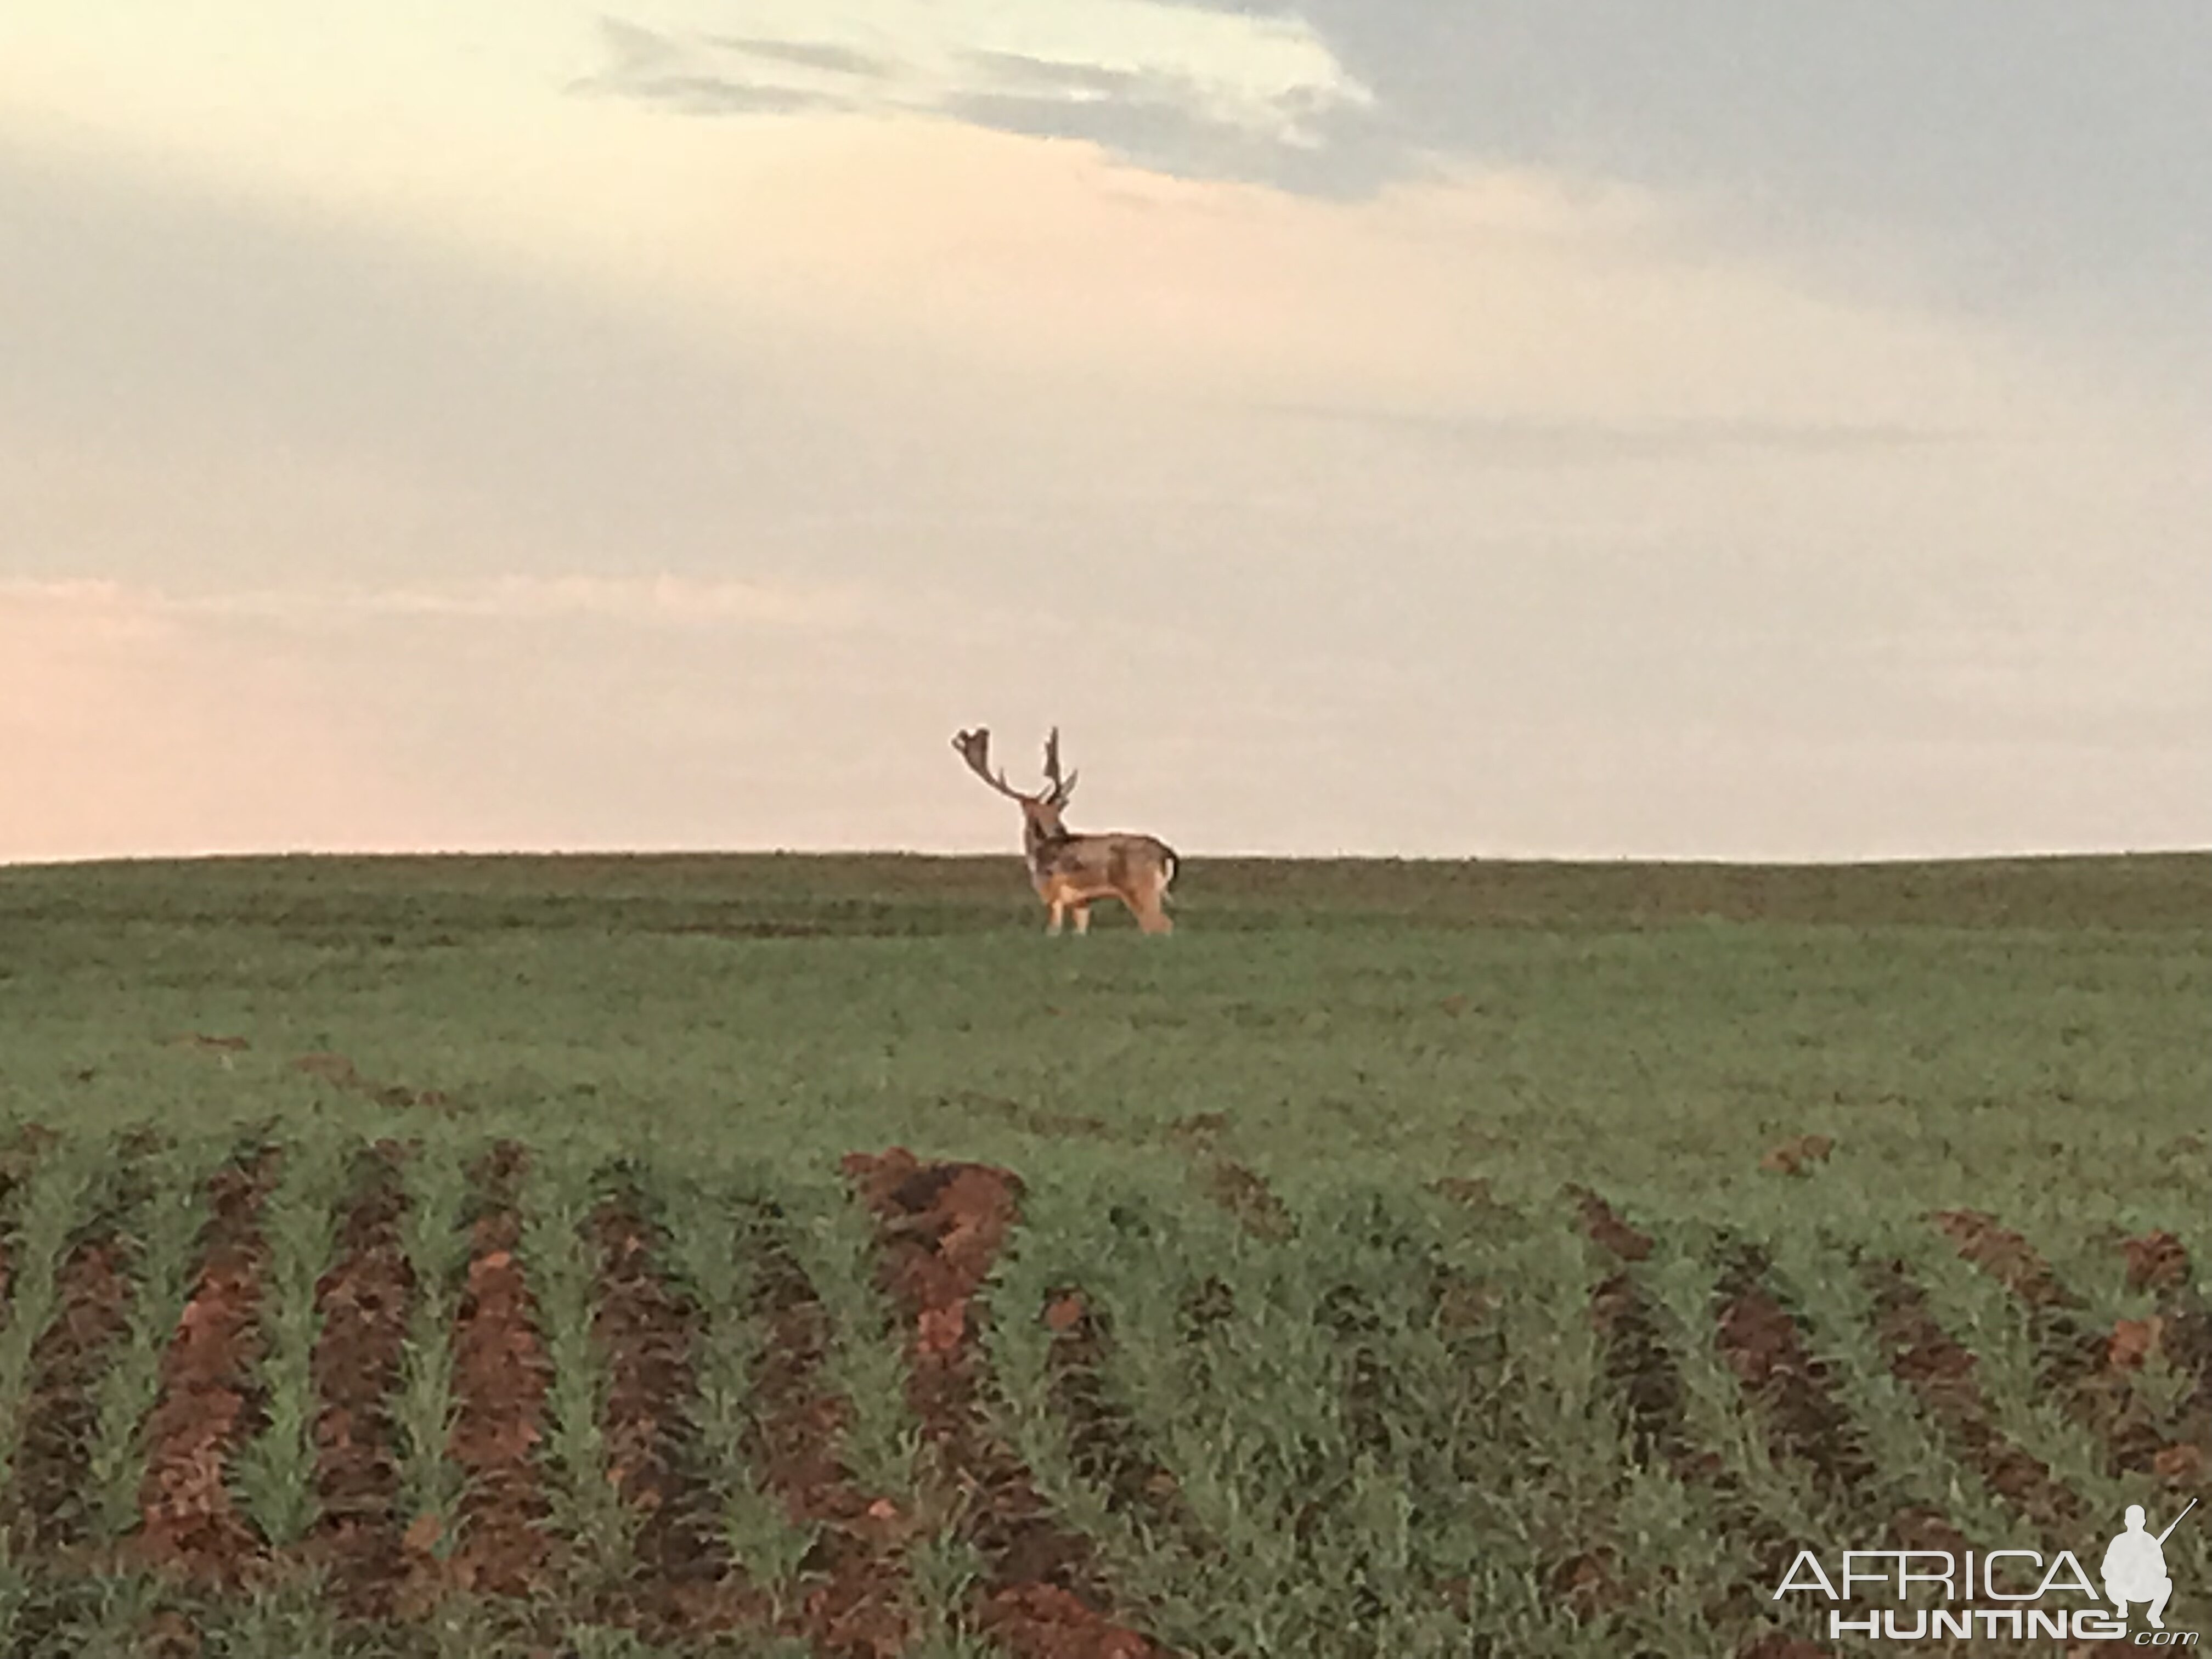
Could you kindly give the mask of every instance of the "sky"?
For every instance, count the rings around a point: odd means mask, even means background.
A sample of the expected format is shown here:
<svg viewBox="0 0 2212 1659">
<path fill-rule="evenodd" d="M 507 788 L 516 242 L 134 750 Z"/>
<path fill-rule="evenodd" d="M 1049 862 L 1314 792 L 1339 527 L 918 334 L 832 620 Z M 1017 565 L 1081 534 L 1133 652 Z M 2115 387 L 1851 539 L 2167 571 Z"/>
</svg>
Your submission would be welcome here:
<svg viewBox="0 0 2212 1659">
<path fill-rule="evenodd" d="M 1205 854 L 1828 860 L 2212 847 L 2212 7 L 1962 0 L 1944 6 L 1226 0 L 10 0 L 0 35 L 0 860 L 296 850 L 1011 848 L 1018 814 L 962 770 L 950 734 L 985 725 L 1018 783 L 1050 726 L 1083 777 L 1073 826 L 1148 830 Z"/>
</svg>

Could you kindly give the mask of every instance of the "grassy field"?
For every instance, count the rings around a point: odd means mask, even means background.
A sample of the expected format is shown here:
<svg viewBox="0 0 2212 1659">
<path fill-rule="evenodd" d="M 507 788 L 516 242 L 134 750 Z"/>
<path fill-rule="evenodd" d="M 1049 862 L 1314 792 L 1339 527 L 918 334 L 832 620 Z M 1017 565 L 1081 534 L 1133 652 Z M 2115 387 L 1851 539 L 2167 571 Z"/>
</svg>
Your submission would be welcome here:
<svg viewBox="0 0 2212 1659">
<path fill-rule="evenodd" d="M 643 858 L 240 861 L 0 871 L 0 1114 L 54 1124 L 212 1126 L 320 1115 L 389 1133 L 410 1120 L 291 1069 L 302 1054 L 341 1053 L 366 1078 L 446 1097 L 446 1116 L 532 1136 L 596 1127 L 629 1144 L 710 1142 L 814 1159 L 885 1145 L 1016 1164 L 1072 1154 L 1174 1170 L 1184 1161 L 1165 1130 L 1196 1113 L 1219 1115 L 1221 1149 L 1287 1186 L 1458 1171 L 1549 1190 L 1574 1177 L 1657 1206 L 1727 1205 L 1775 1140 L 1814 1132 L 1838 1142 L 1824 1184 L 1875 1203 L 2094 1206 L 2185 1219 L 2205 1172 L 2175 1139 L 2203 1127 L 2212 1100 L 2212 857 L 1820 869 L 1237 862 L 1197 865 L 1183 881 L 1182 932 L 1160 949 L 1125 928 L 1054 942 L 1009 860 Z M 179 1043 L 194 1034 L 247 1041 L 234 1053 Z"/>
<path fill-rule="evenodd" d="M 2125 1501 L 2166 1514 L 2209 1486 L 2212 856 L 1814 869 L 1194 860 L 1164 941 L 1107 916 L 1088 939 L 1047 939 L 1014 860 L 758 857 L 244 860 L 0 870 L 0 1203 L 9 1300 L 0 1336 L 0 1651 L 727 1652 L 1099 1654 L 1813 1654 L 1820 1621 L 1763 1593 L 1795 1548 L 2013 1543 L 2100 1553 Z M 2169 1546 L 2188 1626 L 2212 1588 L 2212 1559 L 2194 1531 Z"/>
</svg>

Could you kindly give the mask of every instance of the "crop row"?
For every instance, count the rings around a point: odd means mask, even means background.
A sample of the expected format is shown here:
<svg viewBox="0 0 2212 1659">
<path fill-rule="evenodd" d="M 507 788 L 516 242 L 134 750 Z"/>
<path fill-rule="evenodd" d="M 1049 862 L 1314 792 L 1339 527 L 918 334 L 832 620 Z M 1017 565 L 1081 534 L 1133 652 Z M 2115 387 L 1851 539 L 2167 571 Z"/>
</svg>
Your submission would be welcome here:
<svg viewBox="0 0 2212 1659">
<path fill-rule="evenodd" d="M 2212 1321 L 2189 1252 L 2164 1234 L 2033 1248 L 1990 1217 L 1959 1214 L 1881 1227 L 1779 1201 L 1717 1224 L 1624 1217 L 1592 1193 L 1516 1206 L 1468 1182 L 1281 1203 L 1249 1171 L 1186 1191 L 1074 1169 L 1011 1174 L 890 1153 L 821 1171 L 615 1156 L 592 1146 L 356 1142 L 304 1135 L 277 1144 L 33 1139 L 0 1163 L 0 1653 L 126 1651 L 213 1631 L 236 1653 L 576 1651 L 1059 1656 L 1813 1653 L 1814 1609 L 1770 1594 L 1800 1548 L 2100 1548 L 2130 1502 L 2166 1514 L 2207 1486 L 2212 1431 Z M 2178 1583 L 2212 1583 L 2203 1528 L 2168 1545 Z"/>
</svg>

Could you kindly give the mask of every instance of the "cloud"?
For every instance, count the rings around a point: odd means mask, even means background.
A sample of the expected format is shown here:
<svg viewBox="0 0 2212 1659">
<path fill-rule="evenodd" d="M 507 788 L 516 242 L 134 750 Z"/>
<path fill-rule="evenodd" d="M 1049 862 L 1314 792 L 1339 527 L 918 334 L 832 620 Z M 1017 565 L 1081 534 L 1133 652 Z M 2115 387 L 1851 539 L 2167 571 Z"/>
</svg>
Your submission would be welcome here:
<svg viewBox="0 0 2212 1659">
<path fill-rule="evenodd" d="M 860 106 L 854 100 L 832 93 L 784 87 L 748 85 L 708 75 L 672 75 L 634 80 L 622 89 L 629 95 L 647 99 L 678 112 L 698 115 L 790 115 L 812 111 L 852 111 Z"/>
<path fill-rule="evenodd" d="M 615 95 L 643 101 L 684 113 L 700 115 L 791 114 L 811 110 L 852 110 L 861 106 L 862 100 L 835 87 L 782 84 L 775 79 L 714 72 L 718 58 L 763 58 L 772 65 L 832 70 L 840 76 L 875 72 L 872 61 L 840 48 L 800 45 L 764 52 L 761 44 L 703 36 L 691 41 L 611 18 L 600 20 L 601 39 L 611 61 L 601 71 L 570 83 L 572 91 Z"/>
<path fill-rule="evenodd" d="M 851 76 L 884 79 L 893 71 L 892 61 L 848 46 L 816 42 L 709 35 L 703 38 L 718 46 L 772 64 L 795 65 Z"/>
<path fill-rule="evenodd" d="M 547 94 L 544 125 L 425 156 L 362 131 L 363 153 L 443 168 L 404 214 L 341 170 L 328 191 L 270 201 L 180 187 L 175 175 L 0 156 L 0 218 L 24 230 L 0 271 L 0 320 L 21 325 L 0 392 L 0 547 L 65 587 L 17 595 L 4 715 L 37 782 L 0 847 L 345 844 L 402 830 L 414 845 L 1000 844 L 1004 826 L 944 746 L 954 726 L 1067 729 L 1096 813 L 1217 849 L 1838 854 L 2203 838 L 2208 695 L 2202 643 L 2205 433 L 2124 374 L 2081 373 L 2003 327 L 1855 300 L 1684 198 L 1549 171 L 1469 171 L 1350 203 L 1174 179 L 943 119 L 764 122 L 750 131 Z"/>
<path fill-rule="evenodd" d="M 1244 180 L 1326 194 L 1334 167 L 1317 143 L 1296 143 L 1208 118 L 1167 90 L 1137 87 L 1126 95 L 1083 100 L 1005 92 L 981 92 L 957 95 L 945 104 L 945 112 L 975 125 L 1008 134 L 1085 143 L 1131 165 L 1175 179 Z"/>
<path fill-rule="evenodd" d="M 1117 98 L 1158 97 L 1164 88 L 1176 84 L 1177 78 L 1160 73 L 1103 66 L 1094 64 L 1060 62 L 1021 53 L 980 51 L 965 53 L 966 61 L 981 73 L 982 79 L 1003 88 L 1010 94 L 1052 97 L 1062 101 L 1100 101 Z"/>
<path fill-rule="evenodd" d="M 1157 68 L 1124 69 L 1045 59 L 1018 53 L 978 52 L 966 55 L 975 72 L 970 86 L 947 99 L 946 112 L 980 127 L 1018 135 L 1088 143 L 1124 162 L 1171 177 L 1254 182 L 1321 198 L 1368 196 L 1390 179 L 1427 173 L 1426 160 L 1389 141 L 1364 87 L 1350 93 L 1316 82 L 1283 90 L 1261 119 L 1224 119 L 1183 76 Z"/>
<path fill-rule="evenodd" d="M 1346 120 L 1372 101 L 1365 88 L 1343 75 L 1312 33 L 1289 19 L 1246 22 L 1158 0 L 1086 0 L 1046 14 L 1075 20 L 1055 43 L 1051 30 L 994 21 L 989 14 L 936 19 L 924 8 L 869 18 L 891 50 L 872 50 L 806 34 L 740 36 L 651 27 L 618 18 L 601 21 L 605 67 L 574 87 L 694 114 L 787 113 L 807 110 L 940 115 L 1010 134 L 1087 141 L 1126 161 L 1179 176 L 1292 182 L 1350 129 Z"/>
<path fill-rule="evenodd" d="M 2124 27 L 2088 27 L 2075 0 L 1955 0 L 1948 5 L 1861 9 L 1719 0 L 1681 12 L 1631 0 L 1551 0 L 1528 7 L 1441 4 L 1429 0 L 1196 0 L 1242 20 L 1299 17 L 1375 97 L 1365 149 L 1381 184 L 1433 154 L 1464 165 L 1559 167 L 1675 190 L 1723 192 L 1783 229 L 1827 228 L 1841 218 L 1902 232 L 1948 264 L 1941 289 L 2009 301 L 2082 286 L 2190 304 L 2202 338 L 2212 278 L 2212 101 L 2204 97 L 2203 65 L 2212 61 L 2212 8 L 2177 3 L 2133 8 Z"/>
</svg>

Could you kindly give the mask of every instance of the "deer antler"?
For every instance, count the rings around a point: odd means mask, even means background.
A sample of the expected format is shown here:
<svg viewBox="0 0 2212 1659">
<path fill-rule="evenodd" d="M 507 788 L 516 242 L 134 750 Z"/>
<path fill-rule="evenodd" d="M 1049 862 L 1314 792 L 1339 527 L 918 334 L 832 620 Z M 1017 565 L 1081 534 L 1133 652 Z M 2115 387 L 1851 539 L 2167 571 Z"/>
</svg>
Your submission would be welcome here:
<svg viewBox="0 0 2212 1659">
<path fill-rule="evenodd" d="M 1055 726 L 1051 730 L 1046 743 L 1044 772 L 1048 786 L 1048 797 L 1055 805 L 1066 805 L 1073 792 L 1080 772 L 1071 772 L 1062 780 L 1058 747 L 1059 730 Z"/>
<path fill-rule="evenodd" d="M 962 756 L 966 763 L 981 780 L 1003 794 L 1018 801 L 1030 799 L 1008 785 L 1001 768 L 995 775 L 989 769 L 988 760 L 989 733 L 988 728 L 978 728 L 972 732 L 964 731 L 956 733 L 951 740 L 952 745 Z"/>
</svg>

